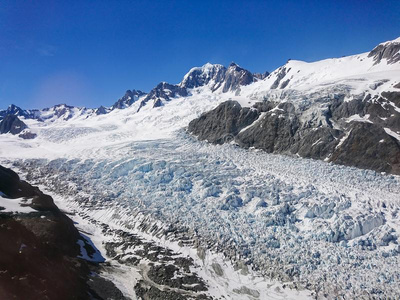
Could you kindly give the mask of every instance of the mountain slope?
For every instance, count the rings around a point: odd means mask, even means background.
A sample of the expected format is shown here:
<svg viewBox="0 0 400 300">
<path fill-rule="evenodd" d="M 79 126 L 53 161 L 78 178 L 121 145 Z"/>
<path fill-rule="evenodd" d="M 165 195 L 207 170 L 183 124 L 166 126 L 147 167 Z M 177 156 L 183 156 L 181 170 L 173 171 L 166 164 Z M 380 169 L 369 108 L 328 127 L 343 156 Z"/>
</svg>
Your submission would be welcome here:
<svg viewBox="0 0 400 300">
<path fill-rule="evenodd" d="M 250 86 L 242 88 L 243 92 L 233 97 L 244 106 L 251 106 L 257 116 L 250 125 L 247 120 L 241 122 L 236 118 L 238 110 L 245 111 L 238 102 L 227 102 L 190 123 L 188 130 L 202 140 L 207 140 L 214 143 L 235 142 L 242 147 L 262 149 L 268 152 L 292 154 L 307 158 L 319 159 L 341 164 L 400 174 L 400 91 L 398 87 L 400 80 L 400 40 L 380 44 L 370 52 L 338 59 L 330 59 L 312 63 L 292 61 L 274 71 L 265 79 Z M 239 122 L 235 128 L 230 128 L 232 118 Z M 229 135 L 229 139 L 224 138 Z"/>
</svg>

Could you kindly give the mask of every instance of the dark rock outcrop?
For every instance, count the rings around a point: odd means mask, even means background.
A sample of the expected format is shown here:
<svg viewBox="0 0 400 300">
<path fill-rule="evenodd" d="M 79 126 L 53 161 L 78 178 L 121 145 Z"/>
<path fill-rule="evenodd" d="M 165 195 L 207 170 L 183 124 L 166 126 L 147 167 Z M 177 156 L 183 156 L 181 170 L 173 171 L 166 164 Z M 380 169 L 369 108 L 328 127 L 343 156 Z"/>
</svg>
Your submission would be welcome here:
<svg viewBox="0 0 400 300">
<path fill-rule="evenodd" d="M 186 88 L 184 88 L 178 85 L 173 85 L 165 82 L 161 82 L 153 89 L 147 95 L 141 102 L 138 111 L 151 100 L 153 103 L 153 107 L 158 107 L 162 106 L 164 101 L 169 101 L 173 98 L 180 96 L 183 97 L 188 95 Z"/>
<path fill-rule="evenodd" d="M 100 115 L 107 114 L 108 111 L 107 110 L 104 106 L 101 106 L 95 110 L 96 115 Z"/>
<path fill-rule="evenodd" d="M 6 115 L 2 121 L 0 123 L 0 134 L 9 133 L 13 134 L 14 135 L 21 133 L 23 130 L 27 128 L 27 125 L 22 121 L 15 115 Z"/>
<path fill-rule="evenodd" d="M 91 273 L 91 265 L 86 261 L 78 257 L 81 253 L 80 247 L 77 242 L 83 239 L 71 220 L 59 210 L 50 196 L 44 194 L 37 188 L 24 181 L 20 180 L 18 175 L 10 169 L 0 166 L 0 191 L 4 197 L 18 201 L 21 197 L 27 200 L 25 205 L 31 207 L 37 212 L 23 213 L 0 212 L 0 238 L 2 242 L 0 246 L 0 299 L 59 299 L 63 300 L 76 299 L 103 299 L 95 291 L 96 287 L 90 287 L 88 283 Z M 87 243 L 84 247 L 92 247 Z"/>
<path fill-rule="evenodd" d="M 280 68 L 276 71 L 278 72 L 277 77 L 273 84 L 272 84 L 270 88 L 273 89 L 279 88 L 278 87 L 281 81 L 286 75 L 287 73 L 286 66 L 284 66 Z M 287 86 L 288 82 L 284 85 L 285 86 L 280 88 L 285 88 L 283 87 Z"/>
<path fill-rule="evenodd" d="M 37 134 L 35 133 L 33 133 L 29 131 L 26 131 L 18 135 L 20 138 L 25 139 L 32 139 L 36 138 Z"/>
<path fill-rule="evenodd" d="M 223 86 L 222 91 L 224 93 L 229 91 L 233 91 L 237 90 L 240 86 L 244 86 L 249 84 L 255 81 L 252 73 L 247 70 L 240 67 L 236 64 L 235 63 L 231 63 L 226 71 L 224 78 Z"/>
<path fill-rule="evenodd" d="M 218 106 L 217 108 L 210 112 L 204 114 L 197 119 L 191 121 L 188 130 L 195 135 L 201 140 L 207 140 L 212 143 L 220 144 L 231 141 L 239 132 L 242 129 L 254 122 L 259 116 L 257 110 L 248 108 L 242 108 L 238 102 L 234 101 L 226 101 Z"/>
<path fill-rule="evenodd" d="M 266 71 L 265 73 L 253 73 L 253 77 L 259 79 L 259 80 L 263 80 L 263 79 L 267 78 L 270 73 Z"/>
<path fill-rule="evenodd" d="M 396 137 L 400 131 L 400 93 L 394 92 L 387 92 L 373 98 L 369 95 L 344 102 L 344 97 L 338 97 L 329 100 L 328 105 L 318 106 L 318 100 L 312 107 L 300 108 L 290 102 L 276 103 L 269 101 L 259 102 L 251 108 L 243 108 L 236 101 L 227 101 L 189 123 L 188 132 L 203 140 L 218 144 L 234 141 L 238 145 L 244 148 L 249 148 L 253 147 L 271 153 L 278 153 L 296 155 L 306 158 L 319 159 L 345 165 L 371 169 L 381 172 L 400 174 L 400 142 Z"/>
<path fill-rule="evenodd" d="M 338 148 L 334 151 L 330 160 L 334 163 L 371 169 L 378 171 L 384 171 L 396 174 L 400 174 L 400 144 L 395 138 L 389 135 L 379 126 L 371 123 L 357 122 L 353 122 L 349 128 L 348 136 Z"/>
<path fill-rule="evenodd" d="M 124 96 L 121 98 L 116 102 L 115 102 L 111 108 L 111 110 L 118 109 L 123 109 L 128 107 L 138 100 L 138 98 L 146 94 L 147 93 L 141 92 L 143 91 L 132 89 L 134 90 L 127 90 Z M 99 111 L 101 107 L 97 110 Z"/>
<path fill-rule="evenodd" d="M 0 110 L 0 120 L 7 116 L 8 115 L 13 115 L 17 116 L 24 117 L 27 119 L 32 119 L 37 118 L 39 114 L 39 110 L 24 110 L 17 106 L 13 104 L 12 104 L 5 110 Z"/>
<path fill-rule="evenodd" d="M 368 57 L 373 57 L 374 62 L 375 65 L 380 63 L 384 58 L 387 62 L 387 64 L 393 64 L 399 62 L 400 62 L 400 42 L 398 42 L 392 41 L 394 42 L 389 42 L 381 44 L 380 44 L 371 51 L 368 55 Z"/>
</svg>

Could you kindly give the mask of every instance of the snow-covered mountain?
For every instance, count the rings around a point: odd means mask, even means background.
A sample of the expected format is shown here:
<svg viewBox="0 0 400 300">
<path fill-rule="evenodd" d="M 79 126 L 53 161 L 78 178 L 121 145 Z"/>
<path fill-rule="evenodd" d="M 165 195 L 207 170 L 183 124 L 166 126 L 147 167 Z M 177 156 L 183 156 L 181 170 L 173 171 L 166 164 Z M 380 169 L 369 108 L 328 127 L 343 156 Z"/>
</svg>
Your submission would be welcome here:
<svg viewBox="0 0 400 300">
<path fill-rule="evenodd" d="M 173 85 L 163 82 L 156 86 L 141 102 L 139 109 L 145 106 L 151 99 L 152 107 L 158 107 L 163 105 L 172 99 L 178 97 L 186 97 L 191 94 L 193 89 L 202 87 L 208 89 L 212 92 L 218 94 L 230 92 L 240 93 L 240 87 L 248 85 L 256 81 L 260 78 L 265 77 L 267 73 L 254 75 L 250 72 L 240 67 L 236 63 L 231 63 L 228 68 L 218 64 L 212 64 L 208 63 L 204 65 L 205 66 L 192 68 L 184 77 L 182 81 L 177 85 Z"/>
<path fill-rule="evenodd" d="M 74 107 L 63 104 L 40 110 L 24 110 L 12 104 L 7 110 L 0 111 L 0 119 L 10 114 L 26 119 L 38 120 L 44 124 L 69 122 L 72 127 L 74 121 L 80 122 L 86 120 L 86 124 L 110 114 L 108 121 L 112 123 L 116 118 L 116 114 L 129 115 L 130 119 L 146 119 L 148 114 L 155 115 L 150 110 L 165 106 L 170 108 L 162 108 L 157 122 L 150 123 L 159 129 L 164 126 L 175 129 L 187 126 L 191 118 L 196 120 L 190 123 L 189 131 L 200 138 L 215 143 L 234 142 L 245 148 L 258 148 L 269 152 L 289 154 L 393 173 L 400 173 L 400 38 L 380 44 L 369 52 L 351 56 L 330 59 L 309 63 L 295 60 L 291 60 L 271 73 L 254 74 L 232 62 L 228 67 L 208 63 L 201 67 L 192 68 L 178 84 L 162 82 L 148 93 L 137 90 L 130 90 L 110 107 L 101 106 L 96 109 Z M 198 119 L 199 114 L 220 105 L 217 109 Z M 173 110 L 168 116 L 162 112 Z M 185 118 L 177 117 L 185 114 Z M 183 100 L 186 105 L 180 105 Z M 237 102 L 223 102 L 228 100 Z M 164 124 L 171 120 L 171 124 Z"/>
<path fill-rule="evenodd" d="M 212 92 L 220 92 L 225 93 L 229 91 L 237 92 L 240 88 L 242 86 L 248 85 L 268 75 L 268 73 L 255 75 L 248 71 L 240 67 L 236 63 L 231 63 L 228 68 L 218 64 L 213 65 L 213 64 L 208 63 L 204 65 L 205 66 L 192 68 L 184 77 L 179 86 L 189 89 L 205 86 L 208 86 Z"/>
<path fill-rule="evenodd" d="M 372 51 L 356 55 L 319 61 L 310 63 L 290 59 L 286 64 L 269 74 L 253 74 L 232 62 L 227 68 L 221 65 L 208 63 L 201 67 L 192 68 L 178 84 L 160 83 L 147 94 L 138 90 L 129 90 L 113 106 L 94 109 L 72 107 L 64 104 L 41 110 L 23 110 L 12 104 L 7 110 L 0 111 L 0 118 L 11 114 L 27 119 L 37 119 L 45 123 L 92 119 L 113 112 L 135 107 L 135 112 L 128 111 L 131 119 L 136 114 L 148 115 L 148 110 L 166 105 L 175 106 L 184 99 L 190 101 L 199 98 L 190 109 L 192 114 L 187 115 L 195 119 L 202 110 L 202 106 L 212 107 L 206 105 L 206 98 L 213 99 L 214 107 L 229 99 L 235 101 L 242 107 L 251 107 L 251 118 L 240 119 L 234 111 L 239 106 L 226 103 L 209 115 L 191 123 L 188 130 L 202 139 L 218 143 L 235 141 L 238 145 L 248 148 L 253 147 L 262 149 L 268 152 L 292 154 L 299 156 L 394 173 L 400 173 L 400 149 L 399 145 L 400 133 L 400 38 L 377 45 Z M 178 118 L 169 127 L 177 128 L 188 126 Z M 185 107 L 178 107 L 174 114 L 185 111 Z M 159 121 L 169 120 L 170 116 Z"/>
<path fill-rule="evenodd" d="M 233 101 L 223 103 L 214 110 L 189 123 L 189 131 L 200 138 L 215 143 L 234 142 L 246 148 L 252 147 L 262 149 L 268 152 L 292 154 L 308 158 L 320 159 L 337 163 L 400 174 L 400 39 L 378 45 L 370 52 L 352 56 L 309 63 L 291 60 L 273 72 L 263 80 L 242 88 L 231 97 Z"/>
<path fill-rule="evenodd" d="M 116 109 L 122 109 L 126 108 L 130 106 L 135 102 L 142 96 L 146 95 L 146 93 L 139 90 L 138 90 L 132 89 L 134 90 L 127 90 L 124 96 L 117 101 L 111 108 L 111 110 Z"/>
<path fill-rule="evenodd" d="M 12 104 L 5 110 L 0 110 L 0 120 L 2 120 L 5 116 L 9 115 L 13 115 L 22 117 L 27 118 L 38 118 L 39 114 L 39 110 L 34 109 L 32 110 L 24 110 L 17 106 L 13 104 Z"/>
<path fill-rule="evenodd" d="M 0 120 L 2 120 L 5 116 L 10 115 L 14 115 L 21 118 L 26 119 L 35 119 L 42 122 L 48 122 L 48 123 L 56 121 L 67 121 L 71 119 L 75 119 L 80 116 L 88 117 L 94 113 L 94 110 L 83 107 L 77 107 L 71 106 L 64 104 L 60 104 L 53 106 L 49 108 L 39 109 L 26 110 L 12 104 L 5 110 L 0 110 Z"/>
</svg>

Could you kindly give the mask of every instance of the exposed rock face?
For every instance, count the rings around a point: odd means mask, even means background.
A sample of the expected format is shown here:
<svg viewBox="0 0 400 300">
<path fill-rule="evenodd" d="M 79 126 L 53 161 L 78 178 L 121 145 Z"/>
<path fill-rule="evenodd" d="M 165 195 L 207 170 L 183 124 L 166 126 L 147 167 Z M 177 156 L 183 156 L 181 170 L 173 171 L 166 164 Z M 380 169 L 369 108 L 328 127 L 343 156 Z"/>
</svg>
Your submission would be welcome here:
<svg viewBox="0 0 400 300">
<path fill-rule="evenodd" d="M 117 101 L 111 108 L 111 110 L 116 109 L 123 109 L 128 107 L 138 100 L 138 98 L 146 94 L 147 93 L 141 92 L 143 91 L 132 89 L 134 90 L 127 90 L 124 96 Z M 97 110 L 100 110 L 101 106 L 100 108 Z"/>
<path fill-rule="evenodd" d="M 234 141 L 240 146 L 246 148 L 252 147 L 274 153 L 295 154 L 305 158 L 320 159 L 346 165 L 400 174 L 400 142 L 397 137 L 400 131 L 400 93 L 382 93 L 381 97 L 375 96 L 371 99 L 368 95 L 345 102 L 342 96 L 331 100 L 317 109 L 313 106 L 305 108 L 296 107 L 293 103 L 287 102 L 282 103 L 267 101 L 257 104 L 252 108 L 242 108 L 237 102 L 229 101 L 223 103 L 213 110 L 204 114 L 191 122 L 188 127 L 188 131 L 200 139 L 219 144 Z"/>
<path fill-rule="evenodd" d="M 193 68 L 187 73 L 182 81 L 179 85 L 184 88 L 189 89 L 207 85 L 209 85 L 212 91 L 216 90 L 221 86 L 221 82 L 223 82 L 225 77 L 226 69 L 223 65 L 206 63 L 203 67 L 199 67 Z"/>
<path fill-rule="evenodd" d="M 388 171 L 396 174 L 400 174 L 400 143 L 393 137 L 389 135 L 379 126 L 371 123 L 353 122 L 349 129 L 348 137 L 344 141 L 333 153 L 330 161 L 340 164 L 354 166 L 362 168 L 367 168 L 379 171 Z"/>
<path fill-rule="evenodd" d="M 96 115 L 100 115 L 107 114 L 108 112 L 108 111 L 104 106 L 100 106 L 97 110 L 96 108 L 95 114 L 96 112 Z"/>
<path fill-rule="evenodd" d="M 38 188 L 33 187 L 26 182 L 20 181 L 18 175 L 9 169 L 0 166 L 0 191 L 11 198 L 27 197 L 35 199 L 30 206 L 41 211 L 37 213 L 15 215 L 4 213 L 0 213 L 0 235 L 2 242 L 0 248 L 0 299 L 89 299 L 88 290 L 85 279 L 88 275 L 89 271 L 86 265 L 79 263 L 77 257 L 80 253 L 77 241 L 80 237 L 79 233 L 74 226 L 71 220 L 58 210 L 51 197 L 40 192 Z M 42 214 L 46 218 L 40 218 Z"/>
<path fill-rule="evenodd" d="M 246 70 L 240 67 L 236 64 L 232 62 L 226 71 L 222 90 L 223 93 L 230 91 L 234 91 L 237 90 L 240 86 L 244 86 L 254 82 L 254 79 L 253 74 Z"/>
<path fill-rule="evenodd" d="M 396 63 L 400 61 L 400 41 L 398 42 L 391 42 L 380 44 L 376 47 L 369 53 L 368 57 L 373 57 L 375 64 L 379 64 L 382 60 L 382 59 L 386 59 L 387 60 L 387 64 L 392 64 Z"/>
<path fill-rule="evenodd" d="M 61 118 L 66 121 L 73 117 L 74 114 L 73 111 L 75 107 L 64 104 L 59 104 L 50 108 L 46 108 L 42 110 L 45 112 L 51 112 L 49 115 L 50 118 L 54 116 L 58 118 Z"/>
<path fill-rule="evenodd" d="M 271 89 L 277 89 L 282 79 L 286 76 L 287 72 L 286 67 L 284 66 L 278 69 L 278 73 L 277 78 L 271 86 Z M 281 88 L 283 88 L 287 86 L 288 82 L 289 81 L 285 81 L 285 82 Z"/>
<path fill-rule="evenodd" d="M 261 80 L 265 79 L 270 73 L 268 72 L 264 72 L 266 73 L 253 73 L 253 77 L 258 79 Z"/>
<path fill-rule="evenodd" d="M 36 138 L 37 134 L 35 133 L 33 133 L 29 131 L 25 131 L 20 134 L 18 136 L 23 139 L 32 139 Z"/>
<path fill-rule="evenodd" d="M 259 116 L 257 110 L 248 108 L 242 108 L 238 102 L 234 101 L 226 101 L 217 107 L 216 109 L 209 113 L 204 114 L 197 119 L 190 122 L 189 127 L 189 131 L 200 139 L 203 140 L 207 140 L 212 143 L 220 144 L 231 141 L 234 136 L 238 134 L 240 130 L 254 122 Z"/>
<path fill-rule="evenodd" d="M 0 120 L 7 116 L 8 115 L 22 116 L 26 118 L 35 118 L 38 116 L 39 112 L 38 110 L 24 110 L 17 106 L 13 104 L 12 104 L 5 110 L 1 110 L 0 113 Z"/>
<path fill-rule="evenodd" d="M 142 101 L 140 105 L 139 110 L 150 101 L 152 101 L 153 105 L 153 107 L 158 107 L 162 106 L 165 101 L 169 101 L 173 98 L 180 96 L 183 97 L 188 95 L 187 90 L 184 88 L 178 85 L 173 85 L 165 82 L 161 82 L 153 89 L 150 92 Z"/>
<path fill-rule="evenodd" d="M 142 101 L 139 110 L 151 100 L 154 107 L 162 106 L 165 101 L 169 101 L 173 98 L 178 97 L 184 97 L 188 95 L 190 89 L 196 88 L 204 86 L 208 86 L 212 92 L 216 92 L 217 90 L 223 93 L 234 91 L 240 94 L 240 87 L 248 85 L 260 79 L 263 79 L 268 73 L 254 75 L 247 70 L 240 67 L 236 63 L 231 63 L 228 68 L 218 64 L 212 64 L 208 63 L 201 67 L 192 68 L 184 77 L 182 81 L 177 85 L 173 85 L 163 82 L 161 83 L 148 94 Z"/>
<path fill-rule="evenodd" d="M 116 294 L 121 296 L 112 299 L 125 299 L 122 294 L 112 283 L 98 276 L 93 277 L 89 283 L 91 268 L 96 268 L 95 264 L 90 265 L 84 260 L 77 257 L 81 255 L 80 247 L 77 242 L 81 239 L 88 254 L 96 251 L 84 241 L 71 220 L 59 210 L 50 196 L 42 193 L 39 189 L 20 179 L 18 175 L 10 169 L 0 166 L 0 192 L 8 199 L 23 198 L 27 200 L 25 205 L 33 208 L 37 212 L 23 213 L 0 212 L 0 238 L 2 242 L 0 246 L 0 299 L 59 299 L 63 300 L 76 299 L 102 299 L 104 295 Z M 105 284 L 108 288 L 108 293 L 104 293 L 101 288 Z M 111 299 L 108 296 L 103 299 Z"/>
<path fill-rule="evenodd" d="M 0 134 L 9 133 L 10 133 L 14 135 L 21 133 L 23 130 L 27 128 L 27 125 L 23 122 L 15 115 L 6 115 L 2 121 L 0 123 Z"/>
</svg>

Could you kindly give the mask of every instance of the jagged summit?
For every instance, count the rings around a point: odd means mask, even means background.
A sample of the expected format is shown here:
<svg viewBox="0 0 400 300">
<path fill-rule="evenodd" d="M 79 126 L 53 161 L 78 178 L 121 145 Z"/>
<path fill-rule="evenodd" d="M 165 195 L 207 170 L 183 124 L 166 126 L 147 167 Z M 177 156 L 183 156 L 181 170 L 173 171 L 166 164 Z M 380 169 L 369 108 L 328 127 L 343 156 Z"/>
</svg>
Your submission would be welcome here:
<svg viewBox="0 0 400 300">
<path fill-rule="evenodd" d="M 18 115 L 22 115 L 23 114 L 23 110 L 19 107 L 13 104 L 12 104 L 8 106 L 7 110 L 8 114 Z"/>
<path fill-rule="evenodd" d="M 202 86 L 207 85 L 211 82 L 211 89 L 214 89 L 215 85 L 222 80 L 226 69 L 223 65 L 207 63 L 201 67 L 195 67 L 190 70 L 184 77 L 179 86 L 185 88 L 194 88 Z"/>
<path fill-rule="evenodd" d="M 126 94 L 116 102 L 115 102 L 111 108 L 111 110 L 116 109 L 122 109 L 126 108 L 130 106 L 140 98 L 138 97 L 140 97 L 146 94 L 145 92 L 138 90 L 132 89 L 134 90 L 128 90 L 124 93 Z"/>
<path fill-rule="evenodd" d="M 13 115 L 26 118 L 35 118 L 38 114 L 38 110 L 25 110 L 13 104 L 10 104 L 6 110 L 1 110 L 0 113 L 0 121 L 8 115 Z"/>
<path fill-rule="evenodd" d="M 247 85 L 258 80 L 259 77 L 255 77 L 251 72 L 240 67 L 235 63 L 231 63 L 228 68 L 219 64 L 206 63 L 206 64 L 200 67 L 194 67 L 187 73 L 179 84 L 175 85 L 164 82 L 162 82 L 155 87 L 141 102 L 138 111 L 150 101 L 153 103 L 153 107 L 158 107 L 163 105 L 172 99 L 178 97 L 185 97 L 191 93 L 189 90 L 202 87 L 208 88 L 212 93 L 219 93 L 234 92 L 240 90 L 240 86 Z"/>
<path fill-rule="evenodd" d="M 186 88 L 176 85 L 170 84 L 165 82 L 161 82 L 147 94 L 145 98 L 141 102 L 138 111 L 150 101 L 152 101 L 154 107 L 158 107 L 164 105 L 165 101 L 169 101 L 173 98 L 180 96 L 184 97 L 188 95 Z"/>
<path fill-rule="evenodd" d="M 117 109 L 125 109 L 131 106 L 141 98 L 138 111 L 150 101 L 153 107 L 158 107 L 163 105 L 172 99 L 178 97 L 185 97 L 190 94 L 191 89 L 202 87 L 207 87 L 211 92 L 216 93 L 239 92 L 241 86 L 248 85 L 256 81 L 264 79 L 270 73 L 266 72 L 263 74 L 256 73 L 254 74 L 232 61 L 228 67 L 218 64 L 212 64 L 208 62 L 204 66 L 191 68 L 179 84 L 171 84 L 164 81 L 160 83 L 149 92 L 148 94 L 142 91 L 133 89 L 125 92 L 124 96 L 119 99 L 110 107 L 101 106 L 96 109 L 78 108 L 64 104 L 59 104 L 52 107 L 39 110 L 24 110 L 12 104 L 7 110 L 0 111 L 0 118 L 4 118 L 6 114 L 14 114 L 32 119 L 54 119 L 53 116 L 67 120 L 74 117 L 74 111 L 78 111 L 81 116 L 83 111 L 90 115 L 103 115 Z"/>
<path fill-rule="evenodd" d="M 250 84 L 254 82 L 255 80 L 253 74 L 249 71 L 240 67 L 240 66 L 233 62 L 232 62 L 226 71 L 223 83 L 222 84 L 222 92 L 225 93 L 229 91 L 236 91 L 241 88 L 239 87 L 241 86 L 245 86 Z"/>
<path fill-rule="evenodd" d="M 14 135 L 18 134 L 22 131 L 27 128 L 27 125 L 23 122 L 15 115 L 10 114 L 5 117 L 0 123 L 0 134 L 10 133 Z"/>
<path fill-rule="evenodd" d="M 101 106 L 95 110 L 96 115 L 100 115 L 107 114 L 109 111 L 109 109 L 105 108 L 107 107 Z"/>
<path fill-rule="evenodd" d="M 398 37 L 398 38 L 384 42 L 381 43 L 377 46 L 381 45 L 394 44 L 400 43 L 400 37 Z"/>
<path fill-rule="evenodd" d="M 204 86 L 208 86 L 212 92 L 219 91 L 223 93 L 236 90 L 243 85 L 247 85 L 255 81 L 255 78 L 260 78 L 255 76 L 251 72 L 239 66 L 238 64 L 231 62 L 227 69 L 224 65 L 207 63 L 201 67 L 192 68 L 184 77 L 179 86 L 187 88 L 194 88 Z"/>
<path fill-rule="evenodd" d="M 79 116 L 103 115 L 115 110 L 125 109 L 138 102 L 134 109 L 138 111 L 149 103 L 152 103 L 151 107 L 160 107 L 175 98 L 184 97 L 199 93 L 210 92 L 217 97 L 224 97 L 223 95 L 245 98 L 259 99 L 270 96 L 271 92 L 312 89 L 317 90 L 335 90 L 339 81 L 347 91 L 358 89 L 361 93 L 365 88 L 373 90 L 382 85 L 381 89 L 386 89 L 389 85 L 393 87 L 399 86 L 399 82 L 391 82 L 395 73 L 387 73 L 399 70 L 400 54 L 400 38 L 378 44 L 372 51 L 355 55 L 337 58 L 326 59 L 314 62 L 306 62 L 298 60 L 288 60 L 286 64 L 280 67 L 271 73 L 252 73 L 233 61 L 226 67 L 220 64 L 213 64 L 208 62 L 202 66 L 192 68 L 184 76 L 181 82 L 177 84 L 171 84 L 164 81 L 160 83 L 147 94 L 139 90 L 129 90 L 110 107 L 101 106 L 96 109 L 78 108 L 66 105 L 59 105 L 40 110 L 24 110 L 14 105 L 10 105 L 8 109 L 0 111 L 0 120 L 7 114 L 13 114 L 25 118 L 45 120 L 49 119 L 54 120 L 60 118 L 67 120 Z"/>
<path fill-rule="evenodd" d="M 400 62 L 400 37 L 394 40 L 385 42 L 380 44 L 371 51 L 368 55 L 368 57 L 372 57 L 375 65 L 381 63 L 382 59 L 386 60 L 387 65 L 388 64 L 394 64 L 398 62 Z"/>
</svg>

